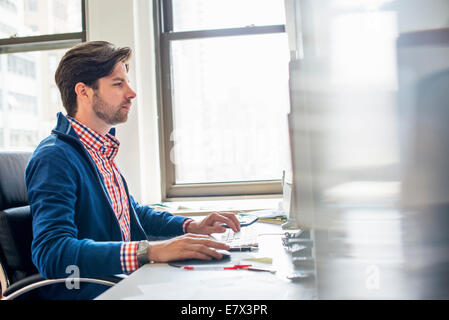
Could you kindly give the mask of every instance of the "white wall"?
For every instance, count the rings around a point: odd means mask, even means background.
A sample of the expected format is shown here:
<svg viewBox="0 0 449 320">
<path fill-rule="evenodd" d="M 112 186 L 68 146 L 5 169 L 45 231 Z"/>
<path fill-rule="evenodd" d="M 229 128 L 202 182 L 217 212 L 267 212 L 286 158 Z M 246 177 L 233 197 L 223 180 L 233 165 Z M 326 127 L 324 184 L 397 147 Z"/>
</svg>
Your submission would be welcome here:
<svg viewBox="0 0 449 320">
<path fill-rule="evenodd" d="M 129 75 L 131 84 L 137 93 L 128 121 L 117 127 L 117 137 L 121 144 L 117 159 L 117 164 L 125 177 L 131 193 L 138 202 L 145 203 L 159 202 L 161 198 L 159 152 L 157 122 L 157 110 L 155 72 L 155 59 L 153 29 L 152 6 L 152 0 L 87 0 L 87 34 L 88 40 L 102 40 L 109 41 L 119 46 L 130 46 L 134 52 L 130 65 L 130 71 Z"/>
</svg>

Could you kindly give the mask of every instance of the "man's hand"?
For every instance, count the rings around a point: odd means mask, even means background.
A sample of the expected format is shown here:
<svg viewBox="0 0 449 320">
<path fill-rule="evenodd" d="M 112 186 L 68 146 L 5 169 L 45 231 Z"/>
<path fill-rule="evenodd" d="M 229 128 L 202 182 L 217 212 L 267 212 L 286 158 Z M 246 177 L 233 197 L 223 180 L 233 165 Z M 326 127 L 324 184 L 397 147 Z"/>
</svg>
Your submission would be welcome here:
<svg viewBox="0 0 449 320">
<path fill-rule="evenodd" d="M 209 235 L 213 233 L 222 233 L 227 229 L 221 224 L 226 224 L 235 232 L 240 232 L 240 224 L 235 214 L 226 212 L 219 213 L 215 212 L 209 215 L 201 221 L 193 221 L 188 225 L 187 232 L 191 233 L 200 234 L 204 234 Z"/>
<path fill-rule="evenodd" d="M 220 249 L 229 250 L 230 248 L 227 244 L 213 240 L 210 236 L 190 234 L 187 234 L 162 242 L 155 244 L 151 244 L 149 249 L 148 256 L 150 261 L 159 262 L 165 262 L 188 259 L 200 259 L 202 260 L 221 259 L 222 255 L 214 249 Z"/>
</svg>

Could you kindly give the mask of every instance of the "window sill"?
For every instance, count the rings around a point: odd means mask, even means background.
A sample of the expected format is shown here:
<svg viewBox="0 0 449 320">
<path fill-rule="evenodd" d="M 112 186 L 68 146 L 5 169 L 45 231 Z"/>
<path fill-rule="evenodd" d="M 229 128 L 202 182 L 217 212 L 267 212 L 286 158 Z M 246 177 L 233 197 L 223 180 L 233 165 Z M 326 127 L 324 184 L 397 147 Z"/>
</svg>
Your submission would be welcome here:
<svg viewBox="0 0 449 320">
<path fill-rule="evenodd" d="M 250 199 L 228 200 L 214 200 L 192 201 L 185 201 L 165 202 L 159 207 L 151 206 L 161 210 L 168 211 L 176 215 L 191 216 L 206 215 L 212 212 L 221 212 L 225 211 L 229 212 L 252 211 L 270 209 L 278 209 L 282 204 L 282 198 L 270 198 L 268 199 Z"/>
</svg>

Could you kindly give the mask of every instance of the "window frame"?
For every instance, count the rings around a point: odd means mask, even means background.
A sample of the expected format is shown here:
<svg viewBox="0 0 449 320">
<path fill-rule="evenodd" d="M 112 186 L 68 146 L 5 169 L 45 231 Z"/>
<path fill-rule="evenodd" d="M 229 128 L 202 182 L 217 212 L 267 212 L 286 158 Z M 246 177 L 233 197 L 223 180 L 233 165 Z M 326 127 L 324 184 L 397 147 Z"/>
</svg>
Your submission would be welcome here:
<svg viewBox="0 0 449 320">
<path fill-rule="evenodd" d="M 79 0 L 81 5 L 80 9 L 81 11 L 81 31 L 68 33 L 44 34 L 33 36 L 12 36 L 8 38 L 0 38 L 0 55 L 4 54 L 9 55 L 8 62 L 15 53 L 35 52 L 66 49 L 66 50 L 80 43 L 87 41 L 87 30 L 86 23 L 87 17 L 86 0 Z M 1 149 L 7 150 L 9 149 L 3 147 L 5 140 L 5 132 L 2 127 L 2 135 L 0 143 Z M 7 104 L 2 106 L 5 109 L 10 107 Z M 39 111 L 36 109 L 31 111 L 35 113 Z M 3 71 L 8 71 L 8 67 Z"/>
<path fill-rule="evenodd" d="M 81 0 L 81 17 L 82 29 L 80 32 L 53 34 L 45 34 L 37 36 L 12 37 L 8 38 L 0 38 L 0 54 L 7 54 L 12 53 L 34 51 L 53 50 L 69 48 L 79 43 L 87 41 L 86 22 L 86 0 Z"/>
<path fill-rule="evenodd" d="M 171 88 L 171 68 L 170 45 L 172 41 L 194 39 L 201 39 L 217 37 L 225 37 L 245 35 L 254 35 L 280 33 L 286 33 L 285 25 L 275 25 L 253 26 L 230 28 L 187 31 L 173 31 L 173 13 L 172 0 L 155 0 L 153 4 L 154 29 L 156 56 L 157 100 L 161 181 L 162 201 L 179 201 L 193 199 L 217 199 L 240 198 L 278 197 L 282 196 L 282 180 L 268 180 L 236 182 L 206 183 L 190 183 L 176 184 L 175 175 L 175 166 L 170 159 L 170 153 L 174 146 L 174 142 L 171 136 L 173 129 L 173 116 Z"/>
</svg>

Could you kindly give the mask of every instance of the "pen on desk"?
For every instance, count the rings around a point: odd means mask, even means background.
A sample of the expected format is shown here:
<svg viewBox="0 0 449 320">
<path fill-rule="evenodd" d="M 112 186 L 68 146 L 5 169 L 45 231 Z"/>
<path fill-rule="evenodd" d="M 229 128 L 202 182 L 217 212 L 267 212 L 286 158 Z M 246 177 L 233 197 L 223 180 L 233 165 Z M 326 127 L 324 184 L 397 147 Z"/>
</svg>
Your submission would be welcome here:
<svg viewBox="0 0 449 320">
<path fill-rule="evenodd" d="M 276 274 L 276 270 L 265 268 L 249 267 L 246 269 L 250 271 L 254 271 L 269 272 L 274 274 L 275 272 Z"/>
<path fill-rule="evenodd" d="M 252 265 L 244 265 L 224 266 L 209 266 L 205 265 L 203 266 L 199 265 L 201 266 L 183 266 L 182 269 L 189 270 L 233 270 L 246 269 L 250 267 L 252 267 Z"/>
</svg>

